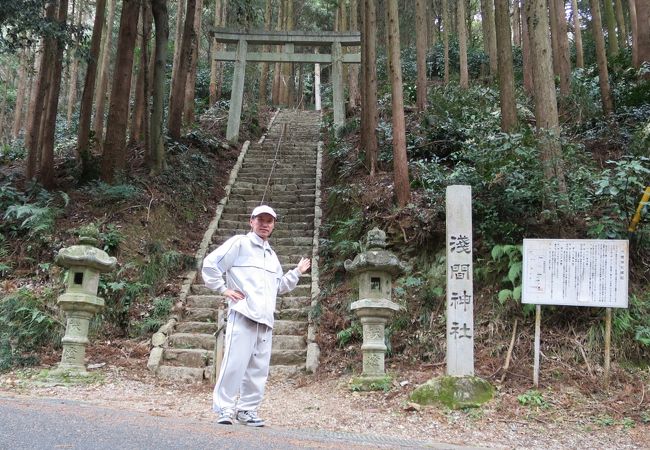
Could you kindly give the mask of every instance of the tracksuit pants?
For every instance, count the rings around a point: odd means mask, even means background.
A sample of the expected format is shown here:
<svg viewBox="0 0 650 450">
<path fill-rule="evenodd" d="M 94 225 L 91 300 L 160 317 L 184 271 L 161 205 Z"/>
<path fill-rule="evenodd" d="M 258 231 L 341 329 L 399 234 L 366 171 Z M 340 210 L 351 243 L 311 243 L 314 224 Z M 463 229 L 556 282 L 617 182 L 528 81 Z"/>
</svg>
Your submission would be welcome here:
<svg viewBox="0 0 650 450">
<path fill-rule="evenodd" d="M 228 318 L 225 336 L 225 349 L 220 371 L 213 393 L 213 410 L 218 413 L 225 412 L 233 414 L 237 410 L 257 410 L 263 398 L 266 382 L 268 377 L 272 343 L 272 328 L 254 321 L 231 309 Z"/>
</svg>

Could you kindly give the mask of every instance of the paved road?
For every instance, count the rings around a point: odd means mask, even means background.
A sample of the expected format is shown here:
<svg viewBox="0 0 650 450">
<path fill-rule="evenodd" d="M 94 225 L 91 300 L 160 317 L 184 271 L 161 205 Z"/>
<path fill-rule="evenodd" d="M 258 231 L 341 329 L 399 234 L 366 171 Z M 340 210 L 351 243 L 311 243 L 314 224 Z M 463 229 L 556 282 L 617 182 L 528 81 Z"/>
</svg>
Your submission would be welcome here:
<svg viewBox="0 0 650 450">
<path fill-rule="evenodd" d="M 186 418 L 175 418 L 156 416 L 130 411 L 107 408 L 76 401 L 15 398 L 0 397 L 0 449 L 91 449 L 96 450 L 161 449 L 261 449 L 293 449 L 316 448 L 320 449 L 413 448 L 464 449 L 470 448 L 430 442 L 422 442 L 363 435 L 315 431 L 300 431 L 265 427 L 256 429 L 239 425 L 229 426 L 218 426 L 212 423 Z"/>
</svg>

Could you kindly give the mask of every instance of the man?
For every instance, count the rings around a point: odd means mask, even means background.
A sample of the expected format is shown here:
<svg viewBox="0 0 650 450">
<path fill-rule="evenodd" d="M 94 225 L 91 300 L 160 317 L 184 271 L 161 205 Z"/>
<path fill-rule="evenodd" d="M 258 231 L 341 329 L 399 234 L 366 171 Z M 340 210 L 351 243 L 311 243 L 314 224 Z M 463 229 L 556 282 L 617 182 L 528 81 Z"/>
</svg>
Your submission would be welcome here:
<svg viewBox="0 0 650 450">
<path fill-rule="evenodd" d="M 206 257 L 203 263 L 202 275 L 205 285 L 228 298 L 229 310 L 225 338 L 225 350 L 220 372 L 213 392 L 213 410 L 219 414 L 218 424 L 232 425 L 235 420 L 249 426 L 264 426 L 264 421 L 257 416 L 257 410 L 262 400 L 268 375 L 272 344 L 272 331 L 276 301 L 276 296 L 290 291 L 296 287 L 300 276 L 310 268 L 311 260 L 303 257 L 296 267 L 284 274 L 279 261 L 268 240 L 273 231 L 277 217 L 275 212 L 269 205 L 261 205 L 253 209 L 250 219 L 251 232 L 245 235 L 238 235 L 229 239 Z"/>
</svg>

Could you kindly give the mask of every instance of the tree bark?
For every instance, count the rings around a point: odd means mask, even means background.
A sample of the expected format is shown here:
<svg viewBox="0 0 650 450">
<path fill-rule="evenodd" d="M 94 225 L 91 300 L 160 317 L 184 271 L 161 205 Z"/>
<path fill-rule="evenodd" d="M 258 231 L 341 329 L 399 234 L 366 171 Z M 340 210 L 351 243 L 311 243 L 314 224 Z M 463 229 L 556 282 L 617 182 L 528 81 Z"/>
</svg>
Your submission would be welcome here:
<svg viewBox="0 0 650 450">
<path fill-rule="evenodd" d="M 427 86 L 426 67 L 427 33 L 425 20 L 426 18 L 426 9 L 425 0 L 416 0 L 416 61 L 417 71 L 416 94 L 416 109 L 421 112 L 426 109 L 427 99 Z"/>
<path fill-rule="evenodd" d="M 186 7 L 186 0 L 177 0 L 176 23 L 174 42 L 174 50 L 172 68 L 171 80 L 176 79 L 177 75 L 176 75 L 179 65 L 182 47 L 183 31 Z M 171 88 L 170 90 L 170 98 L 171 96 Z"/>
<path fill-rule="evenodd" d="M 566 187 L 560 141 L 560 131 L 551 56 L 551 42 L 548 34 L 549 26 L 545 0 L 526 0 L 525 4 L 526 16 L 531 52 L 531 59 L 534 82 L 535 115 L 541 159 L 545 176 L 548 181 L 557 183 L 557 190 L 562 193 L 566 192 Z M 553 206 L 550 202 L 547 206 L 552 208 Z"/>
<path fill-rule="evenodd" d="M 24 103 L 27 91 L 29 74 L 27 69 L 31 59 L 29 48 L 23 48 L 20 53 L 20 58 L 18 77 L 18 81 L 16 97 L 16 103 L 14 113 L 14 118 L 12 128 L 12 137 L 15 141 L 18 138 L 23 125 L 23 115 Z"/>
<path fill-rule="evenodd" d="M 140 4 L 140 0 L 124 0 L 122 8 L 116 55 L 116 61 L 111 92 L 111 98 L 107 121 L 106 135 L 104 143 L 102 162 L 101 177 L 106 182 L 112 182 L 117 171 L 123 170 L 126 166 L 126 135 L 132 77 L 132 71 Z"/>
<path fill-rule="evenodd" d="M 533 77 L 530 47 L 530 35 L 525 14 L 526 3 L 532 0 L 522 0 L 522 6 L 521 10 L 522 16 L 522 53 L 523 87 L 525 92 L 529 94 L 533 94 Z"/>
<path fill-rule="evenodd" d="M 185 89 L 184 112 L 184 122 L 187 126 L 195 121 L 195 90 L 200 42 L 201 22 L 201 13 L 203 5 L 203 0 L 196 0 L 196 4 L 194 20 L 194 31 L 196 38 L 193 42 L 190 57 L 190 61 Z"/>
<path fill-rule="evenodd" d="M 450 77 L 449 49 L 449 34 L 450 30 L 449 9 L 448 0 L 442 0 L 443 18 L 442 20 L 443 24 L 443 48 L 444 70 L 443 80 L 445 85 L 449 83 Z"/>
<path fill-rule="evenodd" d="M 46 112 L 46 102 L 50 86 L 51 78 L 50 72 L 54 64 L 55 47 L 56 45 L 54 38 L 48 38 L 43 40 L 42 47 L 42 53 L 40 61 L 38 74 L 33 87 L 32 98 L 30 102 L 25 138 L 25 147 L 27 150 L 27 157 L 25 174 L 27 179 L 29 180 L 37 176 L 40 160 L 42 140 L 41 126 Z M 54 22 L 57 14 L 57 0 L 51 0 L 46 4 L 45 11 L 45 16 L 50 22 Z"/>
<path fill-rule="evenodd" d="M 482 26 L 484 27 L 484 31 L 483 35 L 485 40 L 484 45 L 489 58 L 490 76 L 496 76 L 497 72 L 496 38 L 494 10 L 494 0 L 481 0 L 481 4 Z"/>
<path fill-rule="evenodd" d="M 505 132 L 512 132 L 516 127 L 517 121 L 512 53 L 512 47 L 510 29 L 510 18 L 508 8 L 509 0 L 495 0 L 495 17 L 498 63 L 498 69 L 500 89 L 501 125 L 501 129 Z"/>
<path fill-rule="evenodd" d="M 351 64 L 348 68 L 348 83 L 349 101 L 348 106 L 350 110 L 355 110 L 360 102 L 359 79 L 359 66 L 356 64 Z M 357 0 L 350 0 L 350 12 L 349 31 L 358 31 L 359 27 L 358 22 L 358 9 Z"/>
<path fill-rule="evenodd" d="M 637 42 L 638 46 L 637 61 L 636 67 L 639 68 L 645 62 L 650 62 L 650 25 L 650 0 L 636 0 L 635 9 L 636 14 Z M 648 78 L 650 77 L 647 73 L 644 77 Z"/>
<path fill-rule="evenodd" d="M 77 38 L 71 50 L 71 57 L 72 61 L 70 69 L 67 102 L 67 122 L 68 128 L 71 124 L 73 115 L 77 99 L 77 84 L 79 61 L 78 48 L 79 50 L 79 42 Z M 84 6 L 83 1 L 79 1 L 79 6 L 76 23 L 77 27 L 81 25 Z"/>
<path fill-rule="evenodd" d="M 268 95 L 267 88 L 269 73 L 269 64 L 270 63 L 266 62 L 261 63 L 259 93 L 259 104 L 262 106 L 267 104 L 267 99 Z M 264 27 L 265 31 L 270 31 L 271 27 L 272 15 L 272 0 L 266 0 L 265 5 L 265 16 Z M 270 46 L 265 44 L 264 48 L 264 52 L 270 52 Z"/>
<path fill-rule="evenodd" d="M 152 174 L 155 175 L 163 171 L 166 167 L 164 132 L 163 115 L 165 95 L 165 86 L 167 51 L 169 32 L 167 4 L 167 0 L 152 0 L 152 11 L 155 23 L 156 32 L 155 37 L 155 61 L 153 81 L 152 110 L 150 125 L 151 147 L 151 160 L 150 165 Z"/>
<path fill-rule="evenodd" d="M 513 33 L 512 37 L 514 45 L 517 47 L 522 47 L 522 42 L 521 33 L 522 35 L 521 26 L 521 18 L 520 5 L 519 0 L 512 0 L 513 7 L 512 12 L 512 27 Z M 497 1 L 495 0 L 495 5 Z M 498 32 L 498 26 L 497 29 Z"/>
<path fill-rule="evenodd" d="M 565 0 L 549 0 L 550 2 L 554 2 L 556 6 L 555 10 L 556 14 L 555 21 L 556 19 L 557 40 L 560 88 L 560 94 L 567 97 L 570 93 L 571 70 L 570 61 L 569 45 L 567 31 L 567 24 L 565 8 Z"/>
<path fill-rule="evenodd" d="M 170 136 L 175 139 L 179 139 L 181 134 L 182 120 L 184 105 L 184 97 L 193 43 L 196 39 L 194 28 L 194 19 L 196 0 L 187 0 L 186 7 L 186 14 L 183 32 L 181 53 L 179 59 L 178 68 L 172 81 L 170 102 L 169 106 L 168 129 Z"/>
<path fill-rule="evenodd" d="M 272 91 L 271 96 L 273 105 L 279 105 L 281 101 L 281 90 L 280 86 L 281 82 L 281 64 L 276 62 L 274 65 L 273 78 Z M 276 31 L 279 31 L 283 29 L 285 4 L 284 0 L 279 0 L 278 5 L 278 14 L 277 18 Z M 278 45 L 276 47 L 276 51 L 282 51 L 282 48 Z"/>
<path fill-rule="evenodd" d="M 618 41 L 616 30 L 616 21 L 613 6 L 612 0 L 603 0 L 603 14 L 607 30 L 608 40 L 607 39 L 609 53 L 609 57 L 612 58 L 617 56 L 619 52 Z"/>
<path fill-rule="evenodd" d="M 95 113 L 93 127 L 95 134 L 95 139 L 100 147 L 103 140 L 104 120 L 105 107 L 109 94 L 107 91 L 108 86 L 110 59 L 113 34 L 113 27 L 116 4 L 116 0 L 108 0 L 108 15 L 107 19 L 106 32 L 103 36 L 101 64 L 99 71 L 99 75 L 95 97 Z"/>
<path fill-rule="evenodd" d="M 582 42 L 581 29 L 580 19 L 578 6 L 577 4 L 577 0 L 571 0 L 572 6 L 573 23 L 574 29 L 573 28 L 575 42 L 576 54 L 576 67 L 580 68 L 584 68 L 584 55 Z"/>
<path fill-rule="evenodd" d="M 608 76 L 607 59 L 601 18 L 600 13 L 600 8 L 598 0 L 590 0 L 592 17 L 592 28 L 593 36 L 596 48 L 596 54 L 599 76 L 599 83 L 603 113 L 607 115 L 612 113 L 614 109 L 609 84 Z"/>
<path fill-rule="evenodd" d="M 465 0 L 457 0 L 457 15 L 458 23 L 457 23 L 459 47 L 460 83 L 460 87 L 463 89 L 469 89 L 468 59 L 467 52 L 467 29 L 465 19 Z M 492 73 L 496 73 L 496 71 Z"/>
<path fill-rule="evenodd" d="M 627 47 L 627 33 L 624 14 L 622 0 L 615 0 L 615 12 L 618 31 L 618 40 L 619 48 Z"/>
<path fill-rule="evenodd" d="M 54 141 L 58 106 L 61 84 L 63 62 L 64 42 L 61 40 L 53 39 L 53 62 L 51 70 L 49 71 L 50 83 L 45 106 L 45 113 L 43 125 L 43 134 L 40 140 L 40 161 L 38 179 L 46 189 L 54 188 Z M 67 19 L 68 0 L 59 0 L 59 6 L 57 14 L 57 25 L 60 30 L 64 30 Z"/>
<path fill-rule="evenodd" d="M 547 0 L 548 4 L 548 8 L 550 31 L 552 54 L 553 70 L 555 75 L 559 77 L 560 73 L 560 60 L 559 56 L 560 54 L 558 40 L 558 34 L 559 36 L 557 17 L 558 14 L 557 9 L 557 2 L 554 0 Z"/>
<path fill-rule="evenodd" d="M 376 9 L 375 0 L 364 0 L 366 9 L 365 11 L 366 19 L 365 27 L 366 35 L 366 43 L 367 55 L 364 72 L 365 76 L 365 95 L 367 103 L 367 114 L 365 150 L 371 176 L 374 176 L 377 170 L 378 152 L 378 145 L 376 133 L 378 122 L 377 95 L 377 81 L 376 64 L 377 52 L 376 48 L 377 36 L 377 30 Z"/>
<path fill-rule="evenodd" d="M 398 207 L 404 207 L 410 202 L 410 188 L 408 170 L 408 161 L 406 151 L 405 124 L 403 101 L 403 89 L 400 56 L 399 23 L 397 0 L 388 0 L 387 5 L 388 54 L 389 68 L 391 80 L 392 106 L 393 150 L 393 165 L 395 190 Z"/>
<path fill-rule="evenodd" d="M 147 121 L 149 99 L 150 97 L 149 68 L 150 60 L 149 41 L 151 40 L 152 24 L 151 0 L 143 0 L 141 7 L 141 32 L 138 37 L 140 52 L 140 58 L 135 86 L 135 99 L 133 105 L 133 110 L 130 127 L 129 140 L 130 144 L 145 143 L 145 151 L 148 146 L 145 137 L 147 127 L 145 122 Z"/>
<path fill-rule="evenodd" d="M 638 38 L 639 34 L 637 17 L 636 6 L 636 0 L 629 0 L 628 3 L 629 9 L 630 23 L 632 42 L 632 63 L 635 68 L 639 69 L 640 67 L 639 56 L 638 52 L 639 48 L 639 43 Z"/>
<path fill-rule="evenodd" d="M 104 24 L 106 5 L 106 0 L 97 0 L 93 30 L 90 45 L 90 57 L 86 71 L 84 86 L 80 104 L 79 125 L 77 135 L 77 154 L 82 166 L 82 178 L 87 175 L 89 168 L 89 143 L 92 108 L 92 102 L 97 74 L 97 68 L 102 38 Z"/>
</svg>

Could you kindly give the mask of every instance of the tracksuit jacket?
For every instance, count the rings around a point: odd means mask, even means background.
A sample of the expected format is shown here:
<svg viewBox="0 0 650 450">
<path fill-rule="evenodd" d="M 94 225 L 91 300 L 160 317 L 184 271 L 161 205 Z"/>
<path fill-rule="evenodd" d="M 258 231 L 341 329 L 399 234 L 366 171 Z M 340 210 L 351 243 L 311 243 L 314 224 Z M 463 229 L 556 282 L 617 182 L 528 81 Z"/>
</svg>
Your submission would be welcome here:
<svg viewBox="0 0 650 450">
<path fill-rule="evenodd" d="M 203 263 L 202 275 L 205 286 L 222 294 L 228 289 L 237 290 L 245 294 L 245 299 L 237 302 L 229 301 L 229 308 L 236 311 L 254 321 L 272 328 L 274 323 L 274 314 L 277 295 L 288 292 L 295 288 L 299 280 L 300 272 L 296 267 L 284 274 L 277 256 L 269 244 L 252 231 L 245 235 L 238 235 L 229 239 L 207 256 Z"/>
</svg>

